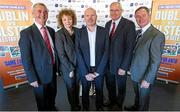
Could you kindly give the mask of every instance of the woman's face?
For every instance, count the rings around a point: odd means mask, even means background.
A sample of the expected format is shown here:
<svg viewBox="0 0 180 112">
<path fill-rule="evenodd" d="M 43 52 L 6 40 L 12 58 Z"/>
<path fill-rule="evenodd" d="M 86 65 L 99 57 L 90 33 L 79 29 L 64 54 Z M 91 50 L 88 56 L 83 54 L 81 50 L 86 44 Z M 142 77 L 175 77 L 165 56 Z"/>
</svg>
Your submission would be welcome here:
<svg viewBox="0 0 180 112">
<path fill-rule="evenodd" d="M 72 28 L 73 24 L 73 20 L 71 16 L 63 15 L 62 18 L 62 22 L 64 27 L 68 29 L 71 28 Z"/>
</svg>

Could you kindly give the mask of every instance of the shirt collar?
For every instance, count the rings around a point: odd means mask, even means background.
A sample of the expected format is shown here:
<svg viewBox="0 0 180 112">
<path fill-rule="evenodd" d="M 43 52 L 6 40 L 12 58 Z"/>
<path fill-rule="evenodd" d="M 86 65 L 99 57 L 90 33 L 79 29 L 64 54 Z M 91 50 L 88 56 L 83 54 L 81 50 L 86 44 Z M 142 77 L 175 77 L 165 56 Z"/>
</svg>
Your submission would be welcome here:
<svg viewBox="0 0 180 112">
<path fill-rule="evenodd" d="M 88 32 L 96 32 L 97 26 L 96 24 L 94 30 L 95 31 L 90 31 L 86 25 L 86 27 Z"/>
<path fill-rule="evenodd" d="M 142 28 L 142 35 L 151 25 L 151 23 L 148 23 L 147 25 Z"/>
<path fill-rule="evenodd" d="M 122 17 L 118 17 L 120 18 L 114 21 L 114 20 L 112 20 L 112 23 L 115 22 L 115 23 L 117 26 L 120 21 Z"/>
<path fill-rule="evenodd" d="M 40 23 L 35 22 L 35 25 L 38 27 L 39 31 L 42 27 L 42 25 L 38 24 Z M 47 26 L 45 25 L 43 26 L 45 27 Z"/>
</svg>

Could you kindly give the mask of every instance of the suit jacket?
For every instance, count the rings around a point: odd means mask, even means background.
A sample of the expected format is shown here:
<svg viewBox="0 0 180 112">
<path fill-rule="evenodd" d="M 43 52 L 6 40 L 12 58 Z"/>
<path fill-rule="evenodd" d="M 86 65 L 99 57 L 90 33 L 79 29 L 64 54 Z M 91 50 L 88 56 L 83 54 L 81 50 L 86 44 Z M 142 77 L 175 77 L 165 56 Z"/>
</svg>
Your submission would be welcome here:
<svg viewBox="0 0 180 112">
<path fill-rule="evenodd" d="M 29 27 L 25 29 L 20 32 L 20 37 L 19 44 L 21 55 L 22 62 L 23 66 L 28 78 L 28 80 L 30 83 L 36 81 L 41 84 L 46 84 L 52 81 L 53 75 L 56 75 L 54 74 L 53 73 L 53 66 L 51 56 L 46 45 L 44 40 L 40 32 L 35 24 L 34 24 Z M 53 44 L 55 40 L 55 30 L 47 26 L 47 28 L 52 38 Z M 56 50 L 54 48 L 54 50 L 56 54 Z M 56 55 L 55 57 L 57 57 Z"/>
<path fill-rule="evenodd" d="M 108 58 L 108 54 L 109 42 L 108 33 L 105 28 L 98 26 L 97 27 L 96 35 L 95 56 L 95 66 L 96 72 L 100 74 L 100 76 L 104 74 L 104 71 L 107 64 Z M 77 60 L 78 64 L 79 72 L 81 76 L 84 76 L 90 72 L 90 52 L 88 36 L 87 28 L 86 27 L 82 27 L 80 30 L 80 35 L 78 39 L 77 46 Z"/>
<path fill-rule="evenodd" d="M 161 54 L 162 54 L 165 42 L 165 38 L 164 34 L 151 25 L 143 34 L 143 35 L 138 41 L 135 47 L 134 52 L 134 53 L 130 70 L 131 72 L 131 77 L 133 81 L 140 82 L 143 80 L 145 80 L 150 83 L 152 84 L 153 83 L 157 73 L 157 71 L 159 67 L 161 59 Z"/>
<path fill-rule="evenodd" d="M 130 63 L 132 58 L 132 54 L 135 42 L 136 33 L 135 28 L 135 26 L 133 22 L 122 17 L 116 29 L 110 44 L 109 58 L 109 72 L 113 74 L 117 74 L 119 68 L 126 70 L 128 70 L 130 66 Z M 111 24 L 112 20 L 111 20 L 107 22 L 105 26 L 108 31 L 110 31 Z"/>
<path fill-rule="evenodd" d="M 78 30 L 80 29 L 78 29 L 74 27 L 73 27 L 75 35 L 75 41 L 74 43 L 70 36 L 70 35 L 66 29 L 65 28 L 61 28 L 60 30 L 56 32 L 55 44 L 57 51 L 58 56 L 60 61 L 60 70 L 61 70 L 63 74 L 68 74 L 72 71 L 75 70 L 76 66 L 76 55 L 75 48 L 76 40 L 78 36 Z"/>
</svg>

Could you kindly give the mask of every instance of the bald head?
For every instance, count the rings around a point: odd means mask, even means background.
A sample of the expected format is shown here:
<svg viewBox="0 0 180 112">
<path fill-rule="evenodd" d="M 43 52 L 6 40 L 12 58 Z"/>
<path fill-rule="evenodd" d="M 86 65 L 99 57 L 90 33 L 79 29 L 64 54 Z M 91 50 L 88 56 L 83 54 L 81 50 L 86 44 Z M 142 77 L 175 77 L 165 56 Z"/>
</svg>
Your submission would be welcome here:
<svg viewBox="0 0 180 112">
<path fill-rule="evenodd" d="M 84 15 L 86 15 L 90 13 L 94 13 L 92 14 L 96 15 L 96 10 L 90 7 L 85 10 Z"/>
<path fill-rule="evenodd" d="M 84 13 L 84 19 L 86 23 L 87 26 L 95 26 L 96 24 L 97 15 L 96 14 L 96 10 L 92 8 L 87 8 Z"/>
</svg>

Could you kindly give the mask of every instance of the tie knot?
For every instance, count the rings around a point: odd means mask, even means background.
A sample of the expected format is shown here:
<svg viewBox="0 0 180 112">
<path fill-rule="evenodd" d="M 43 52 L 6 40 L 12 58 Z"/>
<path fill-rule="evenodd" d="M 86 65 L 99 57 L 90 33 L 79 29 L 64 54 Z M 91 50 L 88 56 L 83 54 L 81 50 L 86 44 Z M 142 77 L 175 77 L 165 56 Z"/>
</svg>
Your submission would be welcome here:
<svg viewBox="0 0 180 112">
<path fill-rule="evenodd" d="M 41 29 L 43 31 L 47 30 L 46 29 L 46 27 L 42 26 Z"/>
<path fill-rule="evenodd" d="M 113 25 L 115 25 L 115 22 L 113 22 Z"/>
<path fill-rule="evenodd" d="M 142 34 L 142 29 L 139 29 L 137 32 L 137 34 Z"/>
</svg>

